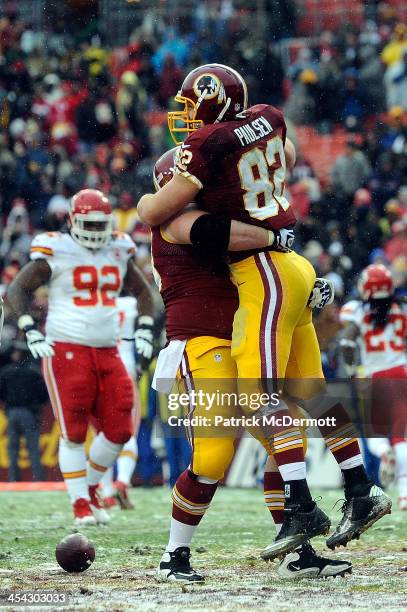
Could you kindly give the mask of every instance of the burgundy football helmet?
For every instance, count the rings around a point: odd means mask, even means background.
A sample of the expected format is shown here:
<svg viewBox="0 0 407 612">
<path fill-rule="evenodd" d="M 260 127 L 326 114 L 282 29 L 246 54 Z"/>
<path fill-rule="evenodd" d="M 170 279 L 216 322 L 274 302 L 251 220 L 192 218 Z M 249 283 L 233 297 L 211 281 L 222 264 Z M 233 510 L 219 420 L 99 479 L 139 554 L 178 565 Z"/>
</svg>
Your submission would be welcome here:
<svg viewBox="0 0 407 612">
<path fill-rule="evenodd" d="M 153 173 L 153 180 L 156 191 L 159 191 L 164 185 L 170 181 L 174 174 L 175 160 L 176 155 L 180 147 L 174 147 L 163 154 L 157 161 L 154 166 Z"/>
<path fill-rule="evenodd" d="M 186 76 L 179 92 L 174 98 L 176 102 L 183 104 L 183 109 L 179 111 L 169 111 L 168 116 L 168 126 L 175 144 L 181 144 L 182 140 L 177 139 L 178 134 L 186 135 L 200 128 L 204 125 L 233 120 L 235 116 L 245 110 L 248 104 L 247 87 L 243 78 L 236 70 L 221 64 L 206 64 L 193 70 Z"/>
<path fill-rule="evenodd" d="M 92 189 L 83 189 L 77 193 L 72 197 L 69 215 L 71 225 L 70 232 L 75 241 L 89 249 L 98 249 L 104 246 L 112 236 L 113 224 L 112 208 L 108 199 L 101 191 Z"/>
<path fill-rule="evenodd" d="M 362 271 L 358 284 L 359 293 L 363 301 L 367 301 L 371 299 L 381 299 L 388 298 L 393 294 L 394 288 L 393 280 L 390 272 L 383 264 L 373 264 L 375 265 L 370 265 Z"/>
</svg>

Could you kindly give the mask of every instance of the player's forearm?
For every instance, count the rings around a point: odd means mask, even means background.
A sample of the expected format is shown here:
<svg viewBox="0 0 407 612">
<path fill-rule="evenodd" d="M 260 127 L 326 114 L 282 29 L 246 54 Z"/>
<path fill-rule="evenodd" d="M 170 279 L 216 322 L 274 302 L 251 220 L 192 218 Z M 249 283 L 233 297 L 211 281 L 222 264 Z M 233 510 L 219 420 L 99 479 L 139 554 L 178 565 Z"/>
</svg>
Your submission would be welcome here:
<svg viewBox="0 0 407 612">
<path fill-rule="evenodd" d="M 350 324 L 346 326 L 341 335 L 339 342 L 340 347 L 345 363 L 350 366 L 354 365 L 356 360 L 356 350 L 357 346 L 356 339 L 358 335 L 358 331 L 355 325 Z"/>
<path fill-rule="evenodd" d="M 51 269 L 45 260 L 38 260 L 30 262 L 24 266 L 10 285 L 7 292 L 7 300 L 15 314 L 19 317 L 29 312 L 33 294 L 38 288 L 44 285 L 48 282 L 51 275 Z"/>
<path fill-rule="evenodd" d="M 163 213 L 159 214 L 160 211 L 158 211 L 154 204 L 155 198 L 155 194 L 146 194 L 142 196 L 137 205 L 137 211 L 140 218 L 142 222 L 148 225 L 153 226 L 159 225 L 165 221 L 165 219 L 160 221 L 161 216 L 164 216 Z"/>
<path fill-rule="evenodd" d="M 29 312 L 32 296 L 32 292 L 25 291 L 16 279 L 10 285 L 7 292 L 7 301 L 10 306 L 17 317 L 18 317 Z"/>
<path fill-rule="evenodd" d="M 140 317 L 145 315 L 150 316 L 154 319 L 155 311 L 154 302 L 152 292 L 148 284 L 146 284 L 138 295 L 137 298 L 137 308 Z"/>
<path fill-rule="evenodd" d="M 268 247 L 270 244 L 270 234 L 266 229 L 236 221 L 231 221 L 230 230 L 230 236 L 228 246 L 228 250 L 232 251 L 249 250 Z M 162 228 L 165 237 L 178 244 L 191 244 L 191 229 L 197 219 L 206 214 L 206 220 L 210 223 L 211 220 L 216 221 L 215 217 L 198 210 L 184 212 L 172 220 Z M 216 232 L 217 226 L 215 222 L 210 233 L 216 239 Z"/>
<path fill-rule="evenodd" d="M 161 225 L 186 207 L 190 203 L 194 201 L 196 195 L 199 190 L 194 184 L 183 177 L 175 174 L 172 179 L 161 189 L 156 194 L 145 194 L 139 201 L 137 208 L 138 213 L 142 221 L 151 226 Z"/>
<path fill-rule="evenodd" d="M 263 228 L 233 220 L 231 224 L 230 238 L 228 250 L 231 251 L 242 251 L 268 247 L 271 242 L 270 232 Z"/>
<path fill-rule="evenodd" d="M 137 266 L 133 260 L 129 260 L 125 282 L 126 289 L 137 299 L 137 305 L 139 316 L 147 315 L 153 318 L 155 313 L 154 301 L 152 291 L 143 273 Z"/>
</svg>

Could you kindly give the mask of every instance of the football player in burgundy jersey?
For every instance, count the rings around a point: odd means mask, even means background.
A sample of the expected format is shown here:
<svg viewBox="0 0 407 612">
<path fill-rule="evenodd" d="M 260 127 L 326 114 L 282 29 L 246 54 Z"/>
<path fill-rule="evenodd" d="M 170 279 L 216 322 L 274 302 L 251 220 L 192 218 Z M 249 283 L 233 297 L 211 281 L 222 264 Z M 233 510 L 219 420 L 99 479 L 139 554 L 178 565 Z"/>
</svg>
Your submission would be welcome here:
<svg viewBox="0 0 407 612">
<path fill-rule="evenodd" d="M 218 219 L 217 241 L 227 242 L 231 219 L 262 227 L 269 232 L 269 246 L 231 255 L 230 275 L 238 289 L 239 307 L 234 317 L 231 354 L 237 365 L 239 389 L 249 394 L 279 389 L 278 380 L 300 381 L 298 388 L 293 381 L 289 389 L 295 397 L 309 398 L 324 388 L 319 348 L 308 300 L 315 281 L 315 273 L 310 263 L 293 251 L 295 215 L 284 193 L 286 165 L 293 166 L 296 152 L 287 137 L 283 114 L 272 106 L 261 104 L 248 108 L 247 89 L 244 80 L 234 69 L 218 64 L 209 64 L 191 71 L 186 77 L 176 98 L 183 106 L 183 110 L 169 113 L 169 126 L 175 140 L 180 132 L 188 133 L 177 157 L 174 177 L 158 193 L 145 195 L 139 202 L 139 212 L 142 219 L 151 225 L 160 225 L 193 201 L 205 211 L 215 213 Z M 278 407 L 266 406 L 255 413 L 263 419 L 263 434 L 274 448 L 274 456 L 285 483 L 286 500 L 283 526 L 275 541 L 264 553 L 266 559 L 294 549 L 309 538 L 327 532 L 330 526 L 329 518 L 313 501 L 307 484 L 303 442 L 298 428 L 285 425 L 291 418 L 286 404 L 282 398 Z M 342 529 L 339 540 L 344 543 L 359 534 L 390 510 L 391 500 L 379 489 L 373 487 L 365 472 L 355 436 L 348 436 L 341 441 L 340 448 L 352 445 L 353 463 L 342 467 L 352 519 L 347 530 Z M 214 234 L 207 217 L 201 216 L 191 230 L 191 243 L 210 244 Z M 272 414 L 278 414 L 278 424 L 270 428 L 266 423 Z M 342 436 L 332 432 L 335 439 Z"/>
<path fill-rule="evenodd" d="M 129 235 L 112 231 L 112 209 L 107 197 L 98 190 L 84 189 L 73 196 L 71 204 L 69 233 L 55 232 L 39 234 L 34 238 L 31 248 L 31 260 L 18 274 L 8 289 L 8 301 L 18 317 L 18 326 L 26 335 L 28 347 L 35 358 L 42 358 L 42 367 L 54 413 L 60 427 L 59 463 L 72 505 L 75 525 L 82 526 L 109 522 L 109 516 L 101 506 L 97 494 L 97 486 L 104 472 L 113 465 L 123 446 L 134 432 L 131 414 L 134 401 L 132 382 L 118 353 L 117 346 L 120 334 L 120 314 L 116 301 L 123 285 L 138 299 L 138 328 L 135 335 L 135 347 L 140 361 L 150 361 L 152 353 L 153 302 L 150 287 L 135 263 L 135 246 Z M 34 291 L 44 285 L 48 285 L 48 308 L 45 337 L 37 328 L 30 313 L 31 299 Z M 87 462 L 84 444 L 91 416 L 97 419 L 99 432 L 92 444 Z"/>
<path fill-rule="evenodd" d="M 399 505 L 402 510 L 407 510 L 407 442 L 406 438 L 407 422 L 406 400 L 407 390 L 407 304 L 394 296 L 394 283 L 390 272 L 384 265 L 369 265 L 361 274 L 358 285 L 360 299 L 347 302 L 342 308 L 340 318 L 345 327 L 340 342 L 346 362 L 352 373 L 355 369 L 356 347 L 360 348 L 360 359 L 364 376 L 372 378 L 372 408 L 370 420 L 375 437 L 369 437 L 368 444 L 371 451 L 381 459 L 380 470 L 382 483 L 387 484 L 394 479 L 396 469 L 399 495 Z"/>
<path fill-rule="evenodd" d="M 195 220 L 204 213 L 191 209 L 161 227 L 152 227 L 152 255 L 155 275 L 166 307 L 166 325 L 169 344 L 163 353 L 171 352 L 172 364 L 178 367 L 177 380 L 179 389 L 206 389 L 209 379 L 217 378 L 227 391 L 236 391 L 237 368 L 230 354 L 233 318 L 238 305 L 237 291 L 224 267 L 219 265 L 219 255 L 211 260 L 190 244 L 190 229 Z M 192 448 L 192 459 L 189 468 L 178 479 L 173 490 L 173 506 L 169 542 L 157 570 L 158 580 L 195 582 L 204 579 L 190 565 L 190 545 L 193 534 L 209 505 L 219 482 L 223 477 L 232 459 L 234 451 L 234 432 L 230 431 L 228 436 L 223 437 L 207 428 L 203 435 L 199 427 L 190 426 L 188 430 Z M 276 571 L 282 576 L 288 578 L 335 576 L 350 572 L 351 564 L 346 561 L 338 561 L 318 556 L 307 543 L 282 561 Z M 281 526 L 284 502 L 282 480 L 267 443 L 265 447 L 269 455 L 264 481 L 265 500 L 278 530 Z M 258 247 L 267 242 L 267 232 L 263 229 L 233 221 L 228 249 L 243 249 Z M 165 185 L 173 175 L 175 149 L 164 154 L 156 163 L 154 169 L 154 182 L 157 190 Z M 313 306 L 324 307 L 324 297 L 312 293 Z M 222 406 L 214 405 L 210 413 L 212 418 L 224 412 Z M 236 406 L 228 406 L 227 417 L 239 414 Z M 206 413 L 197 406 L 193 416 Z M 173 348 L 179 345 L 178 360 Z M 293 413 L 299 410 L 292 406 Z"/>
</svg>

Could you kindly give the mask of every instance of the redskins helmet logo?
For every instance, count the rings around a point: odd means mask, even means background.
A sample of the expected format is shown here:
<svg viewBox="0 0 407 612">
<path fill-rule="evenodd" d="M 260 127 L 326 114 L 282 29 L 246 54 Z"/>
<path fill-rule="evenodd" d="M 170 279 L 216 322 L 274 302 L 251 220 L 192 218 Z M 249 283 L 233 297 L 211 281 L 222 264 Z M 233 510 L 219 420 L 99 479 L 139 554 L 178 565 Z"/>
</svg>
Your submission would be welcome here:
<svg viewBox="0 0 407 612">
<path fill-rule="evenodd" d="M 217 76 L 213 74 L 208 73 L 199 76 L 194 83 L 193 88 L 196 95 L 198 99 L 212 99 L 220 95 L 223 86 Z"/>
</svg>

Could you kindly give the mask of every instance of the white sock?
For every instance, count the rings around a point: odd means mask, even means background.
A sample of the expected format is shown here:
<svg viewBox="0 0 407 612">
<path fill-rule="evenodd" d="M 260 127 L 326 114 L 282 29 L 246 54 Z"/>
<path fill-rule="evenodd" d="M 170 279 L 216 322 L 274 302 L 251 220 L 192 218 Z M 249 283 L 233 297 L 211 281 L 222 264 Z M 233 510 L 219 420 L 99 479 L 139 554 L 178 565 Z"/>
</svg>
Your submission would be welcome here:
<svg viewBox="0 0 407 612">
<path fill-rule="evenodd" d="M 190 525 L 182 523 L 175 519 L 171 517 L 170 531 L 170 535 L 168 544 L 164 552 L 172 552 L 178 548 L 184 546 L 190 547 L 191 542 L 198 525 Z"/>
<path fill-rule="evenodd" d="M 124 483 L 128 486 L 130 484 L 133 473 L 136 465 L 137 459 L 137 444 L 136 440 L 133 435 L 129 440 L 123 447 L 121 451 L 117 460 L 117 480 Z"/>
<path fill-rule="evenodd" d="M 102 484 L 103 488 L 103 496 L 106 497 L 111 497 L 114 495 L 113 480 L 113 470 L 112 468 L 108 468 L 101 478 L 100 483 Z"/>
<path fill-rule="evenodd" d="M 279 524 L 275 523 L 276 533 L 276 535 L 278 535 L 281 529 L 282 525 L 283 524 Z"/>
<path fill-rule="evenodd" d="M 306 466 L 305 462 L 295 462 L 293 463 L 289 463 L 278 467 L 279 470 L 282 477 L 285 482 L 293 480 L 301 480 L 306 479 Z"/>
<path fill-rule="evenodd" d="M 89 456 L 87 468 L 87 481 L 89 486 L 94 486 L 98 484 L 102 476 L 106 471 L 106 469 L 112 467 L 122 448 L 123 444 L 116 444 L 109 441 L 101 431 L 93 441 L 89 452 Z"/>
<path fill-rule="evenodd" d="M 394 451 L 396 460 L 397 476 L 397 485 L 400 497 L 407 497 L 407 441 L 403 441 L 394 445 Z"/>
<path fill-rule="evenodd" d="M 198 482 L 206 484 L 214 484 L 219 481 L 216 480 L 201 476 L 198 476 L 197 479 Z"/>
<path fill-rule="evenodd" d="M 89 499 L 86 472 L 86 456 L 84 444 L 77 444 L 65 439 L 61 437 L 59 441 L 59 466 L 67 488 L 68 494 L 72 503 L 81 498 Z"/>
</svg>

